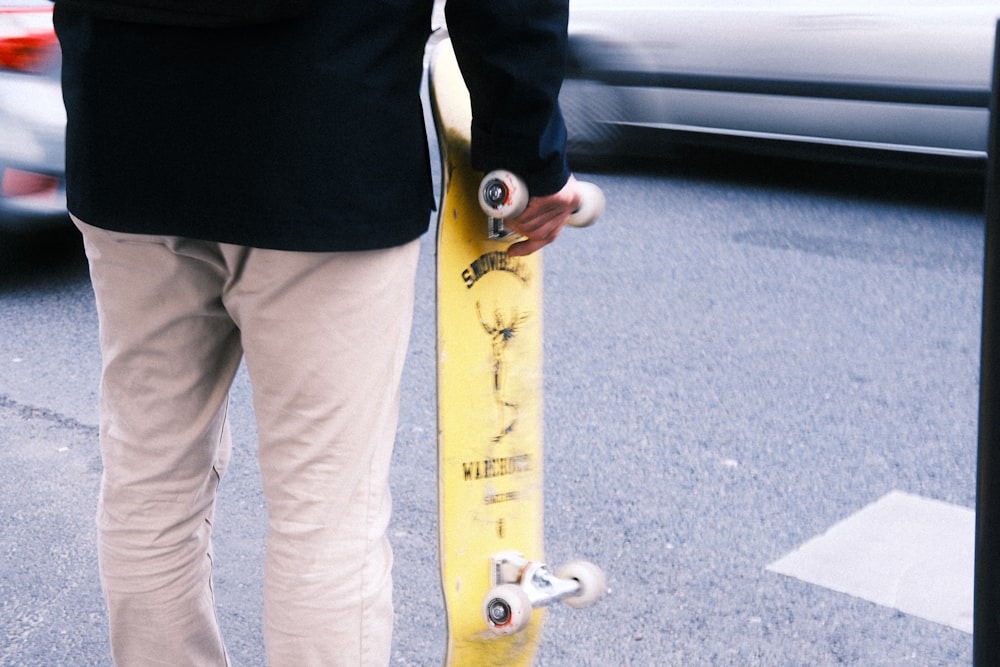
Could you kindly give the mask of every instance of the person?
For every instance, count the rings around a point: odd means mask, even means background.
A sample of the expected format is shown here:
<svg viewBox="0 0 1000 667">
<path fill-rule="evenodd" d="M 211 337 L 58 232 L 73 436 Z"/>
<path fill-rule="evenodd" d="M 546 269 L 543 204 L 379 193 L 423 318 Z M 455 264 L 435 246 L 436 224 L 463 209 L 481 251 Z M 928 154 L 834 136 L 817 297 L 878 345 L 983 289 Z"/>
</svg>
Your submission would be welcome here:
<svg viewBox="0 0 1000 667">
<path fill-rule="evenodd" d="M 411 324 L 418 245 L 434 205 L 420 88 L 432 0 L 277 0 L 278 12 L 268 12 L 266 0 L 55 0 L 54 22 L 63 53 L 63 92 L 67 115 L 67 202 L 85 243 L 98 314 L 101 352 L 100 439 L 103 468 L 97 521 L 99 570 L 108 611 L 112 657 L 119 667 L 228 665 L 216 615 L 211 576 L 213 507 L 231 450 L 227 411 L 229 388 L 242 359 L 249 372 L 259 433 L 259 460 L 268 518 L 265 561 L 264 644 L 271 666 L 387 665 L 392 628 L 389 465 L 397 422 L 400 379 Z M 502 167 L 521 174 L 533 194 L 526 212 L 508 226 L 526 237 L 510 254 L 528 254 L 553 241 L 580 199 L 565 157 L 565 129 L 557 104 L 566 51 L 567 0 L 497 1 L 450 0 L 446 7 L 448 29 L 473 98 L 473 163 L 483 171 Z"/>
</svg>

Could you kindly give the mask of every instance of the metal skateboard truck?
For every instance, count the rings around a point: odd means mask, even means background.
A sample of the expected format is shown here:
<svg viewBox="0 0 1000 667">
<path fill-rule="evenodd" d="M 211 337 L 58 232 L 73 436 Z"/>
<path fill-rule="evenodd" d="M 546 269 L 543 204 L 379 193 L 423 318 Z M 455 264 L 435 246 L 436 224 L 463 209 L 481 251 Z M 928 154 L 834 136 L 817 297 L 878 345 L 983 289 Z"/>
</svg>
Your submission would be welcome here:
<svg viewBox="0 0 1000 667">
<path fill-rule="evenodd" d="M 545 606 L 561 601 L 574 608 L 582 608 L 592 605 L 604 597 L 608 590 L 603 572 L 598 566 L 586 561 L 572 561 L 559 568 L 557 573 L 553 573 L 546 564 L 527 560 L 518 551 L 506 551 L 491 556 L 491 578 L 493 587 L 484 599 L 483 614 L 488 625 L 494 633 L 503 635 L 516 633 L 528 624 L 533 608 Z"/>
</svg>

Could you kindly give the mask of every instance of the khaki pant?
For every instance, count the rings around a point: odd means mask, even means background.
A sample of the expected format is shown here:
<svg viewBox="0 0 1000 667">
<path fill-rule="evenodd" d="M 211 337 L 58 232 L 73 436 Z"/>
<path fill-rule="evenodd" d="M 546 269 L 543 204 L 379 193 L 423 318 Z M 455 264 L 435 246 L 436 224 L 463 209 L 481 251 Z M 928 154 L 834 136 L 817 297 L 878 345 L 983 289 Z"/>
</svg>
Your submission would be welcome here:
<svg viewBox="0 0 1000 667">
<path fill-rule="evenodd" d="M 226 412 L 230 385 L 242 357 L 247 361 L 259 431 L 259 460 L 268 512 L 264 621 L 267 658 L 272 667 L 387 665 L 393 620 L 391 589 L 392 554 L 385 533 L 390 514 L 388 471 L 397 422 L 400 377 L 410 330 L 418 242 L 387 250 L 350 253 L 299 253 L 256 249 L 180 238 L 113 233 L 76 221 L 83 234 L 97 301 L 103 362 L 101 389 L 101 448 L 104 466 L 98 515 L 99 557 L 102 584 L 109 611 L 113 658 L 118 666 L 223 666 L 228 664 L 213 605 L 211 533 L 215 498 L 231 449 Z"/>
</svg>

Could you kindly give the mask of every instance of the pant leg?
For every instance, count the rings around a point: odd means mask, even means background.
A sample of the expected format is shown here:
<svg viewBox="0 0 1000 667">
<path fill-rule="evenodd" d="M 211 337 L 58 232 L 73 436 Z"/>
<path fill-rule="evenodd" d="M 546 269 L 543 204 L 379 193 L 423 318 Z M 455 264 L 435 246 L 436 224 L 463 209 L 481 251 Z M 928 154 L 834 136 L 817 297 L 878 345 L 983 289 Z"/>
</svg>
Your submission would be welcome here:
<svg viewBox="0 0 1000 667">
<path fill-rule="evenodd" d="M 269 519 L 265 568 L 265 641 L 269 667 L 385 666 L 389 662 L 393 616 L 391 585 L 392 552 L 385 534 L 390 515 L 389 464 L 397 426 L 400 378 L 412 320 L 414 274 L 420 246 L 415 242 L 399 248 L 370 252 L 318 254 L 252 250 L 241 270 L 242 281 L 226 295 L 226 303 L 241 328 L 260 435 L 259 454 Z"/>
<path fill-rule="evenodd" d="M 102 357 L 101 406 L 101 451 L 104 464 L 98 514 L 98 546 L 102 585 L 109 611 L 112 654 L 117 666 L 223 666 L 227 661 L 215 614 L 211 577 L 211 525 L 217 486 L 229 457 L 230 441 L 226 415 L 228 390 L 242 356 L 237 329 L 225 311 L 219 296 L 225 275 L 221 257 L 214 245 L 168 237 L 116 234 L 78 223 L 85 242 L 99 314 Z"/>
</svg>

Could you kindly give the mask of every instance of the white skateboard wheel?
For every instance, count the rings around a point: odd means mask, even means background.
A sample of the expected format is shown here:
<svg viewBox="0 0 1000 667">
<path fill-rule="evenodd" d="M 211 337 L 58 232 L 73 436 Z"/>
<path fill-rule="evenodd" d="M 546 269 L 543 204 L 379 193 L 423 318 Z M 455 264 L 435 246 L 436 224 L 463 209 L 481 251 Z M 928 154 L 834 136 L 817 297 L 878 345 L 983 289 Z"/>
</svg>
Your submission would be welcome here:
<svg viewBox="0 0 1000 667">
<path fill-rule="evenodd" d="M 586 227 L 592 225 L 603 213 L 605 209 L 605 197 L 602 190 L 595 184 L 588 182 L 578 182 L 578 188 L 581 198 L 580 207 L 569 217 L 567 224 L 576 227 Z"/>
<path fill-rule="evenodd" d="M 532 606 L 530 600 L 524 590 L 518 584 L 504 584 L 491 589 L 484 600 L 483 609 L 483 614 L 487 624 L 493 633 L 500 635 L 508 635 L 516 633 L 524 629 L 528 624 L 531 618 Z"/>
<path fill-rule="evenodd" d="M 556 574 L 561 579 L 575 580 L 579 583 L 580 589 L 578 593 L 563 600 L 568 606 L 575 608 L 582 608 L 591 606 L 600 600 L 607 594 L 608 590 L 604 573 L 600 568 L 591 562 L 579 560 L 566 563 L 559 568 Z"/>
<path fill-rule="evenodd" d="M 479 195 L 479 202 L 482 209 L 490 218 L 501 219 L 513 218 L 522 213 L 527 205 L 529 196 L 527 187 L 524 181 L 511 172 L 504 170 L 494 170 L 486 175 L 481 182 Z"/>
</svg>

